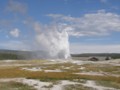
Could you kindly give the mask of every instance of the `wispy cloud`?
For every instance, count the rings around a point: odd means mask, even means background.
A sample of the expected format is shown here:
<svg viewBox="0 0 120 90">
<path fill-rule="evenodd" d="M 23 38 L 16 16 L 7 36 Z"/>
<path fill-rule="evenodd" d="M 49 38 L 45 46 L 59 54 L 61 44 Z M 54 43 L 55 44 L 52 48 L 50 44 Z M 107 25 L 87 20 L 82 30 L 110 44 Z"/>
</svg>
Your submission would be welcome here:
<svg viewBox="0 0 120 90">
<path fill-rule="evenodd" d="M 63 22 L 67 24 L 67 25 L 65 26 L 70 28 L 71 26 L 71 30 L 68 30 L 68 33 L 73 36 L 99 36 L 108 35 L 112 34 L 112 31 L 119 32 L 120 32 L 120 15 L 114 13 L 108 12 L 107 12 L 104 10 L 99 10 L 98 12 L 94 13 L 85 14 L 85 15 L 81 17 L 76 17 L 78 18 L 74 17 L 61 15 L 51 14 L 49 16 L 60 21 L 62 24 Z"/>
<path fill-rule="evenodd" d="M 10 31 L 10 35 L 12 35 L 12 36 L 17 38 L 18 36 L 19 38 L 20 30 L 17 28 L 14 29 Z"/>
<path fill-rule="evenodd" d="M 9 0 L 8 4 L 6 8 L 6 12 L 7 11 L 15 13 L 25 14 L 27 11 L 27 6 L 23 3 L 21 3 L 17 1 L 13 0 Z"/>
</svg>

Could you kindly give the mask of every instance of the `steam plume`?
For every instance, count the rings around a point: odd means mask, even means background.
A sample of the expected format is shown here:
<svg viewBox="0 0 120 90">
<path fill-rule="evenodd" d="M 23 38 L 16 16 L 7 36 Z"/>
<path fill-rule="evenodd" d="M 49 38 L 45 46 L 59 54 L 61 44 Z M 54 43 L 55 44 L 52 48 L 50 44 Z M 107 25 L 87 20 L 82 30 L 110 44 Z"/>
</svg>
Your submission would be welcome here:
<svg viewBox="0 0 120 90">
<path fill-rule="evenodd" d="M 34 26 L 35 33 L 35 37 L 36 47 L 40 49 L 40 51 L 43 51 L 41 52 L 37 52 L 38 57 L 49 58 L 55 58 L 62 59 L 62 58 L 66 59 L 70 57 L 69 44 L 69 37 L 65 27 L 64 26 L 59 24 L 57 26 L 56 24 L 50 25 L 40 25 L 39 23 L 35 23 Z"/>
</svg>

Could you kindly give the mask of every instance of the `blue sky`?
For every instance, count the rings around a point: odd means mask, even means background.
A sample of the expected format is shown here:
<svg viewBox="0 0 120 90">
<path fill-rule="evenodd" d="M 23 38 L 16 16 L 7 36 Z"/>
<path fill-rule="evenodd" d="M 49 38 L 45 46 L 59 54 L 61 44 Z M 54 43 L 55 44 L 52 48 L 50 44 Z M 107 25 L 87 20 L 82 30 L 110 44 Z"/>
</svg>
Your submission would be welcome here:
<svg viewBox="0 0 120 90">
<path fill-rule="evenodd" d="M 120 51 L 120 39 L 119 41 L 120 35 L 120 0 L 1 0 L 0 5 L 0 49 L 29 49 L 28 44 L 35 40 L 33 38 L 35 34 L 32 27 L 33 23 L 34 22 L 38 22 L 42 24 L 40 25 L 48 25 L 48 24 L 56 22 L 62 24 L 66 24 L 66 26 L 71 30 L 68 30 L 70 46 L 70 49 L 71 53 L 75 53 L 100 52 L 115 52 L 119 53 Z"/>
</svg>

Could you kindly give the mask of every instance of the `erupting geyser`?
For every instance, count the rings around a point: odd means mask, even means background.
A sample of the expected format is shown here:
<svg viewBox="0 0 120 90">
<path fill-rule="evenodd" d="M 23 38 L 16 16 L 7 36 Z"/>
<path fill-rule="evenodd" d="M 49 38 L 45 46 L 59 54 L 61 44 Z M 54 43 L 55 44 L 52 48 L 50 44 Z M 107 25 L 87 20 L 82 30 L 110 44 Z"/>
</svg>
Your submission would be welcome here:
<svg viewBox="0 0 120 90">
<path fill-rule="evenodd" d="M 45 26 L 38 24 L 40 23 L 36 23 L 35 22 L 34 27 L 36 34 L 35 39 L 37 47 L 41 50 L 39 51 L 43 51 L 44 52 L 39 52 L 38 55 L 38 57 L 47 58 L 63 59 L 67 59 L 70 58 L 69 43 L 69 37 L 67 31 L 66 32 L 65 28 L 62 27 L 62 28 L 56 25 L 43 25 Z"/>
</svg>

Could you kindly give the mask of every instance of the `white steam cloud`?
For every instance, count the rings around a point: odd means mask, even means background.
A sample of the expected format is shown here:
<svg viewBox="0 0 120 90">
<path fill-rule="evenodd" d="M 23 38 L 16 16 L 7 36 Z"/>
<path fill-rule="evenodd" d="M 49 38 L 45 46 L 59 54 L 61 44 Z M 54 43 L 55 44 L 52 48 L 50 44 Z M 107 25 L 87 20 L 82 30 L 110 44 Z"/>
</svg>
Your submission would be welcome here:
<svg viewBox="0 0 120 90">
<path fill-rule="evenodd" d="M 66 28 L 60 27 L 62 25 L 57 26 L 59 25 L 41 25 L 38 23 L 34 23 L 34 29 L 36 33 L 35 37 L 36 47 L 40 49 L 40 50 L 41 51 L 45 51 L 41 53 L 41 52 L 39 52 L 39 56 L 38 54 L 39 57 L 50 58 L 56 58 L 60 59 L 61 58 L 68 59 L 70 57 L 69 44 L 69 39 L 68 41 L 69 37 L 68 34 L 66 30 Z M 43 55 L 41 56 L 40 54 L 41 54 Z"/>
</svg>

